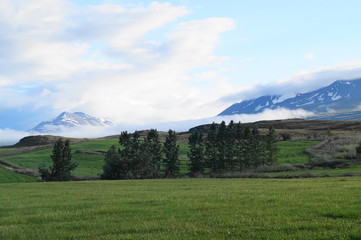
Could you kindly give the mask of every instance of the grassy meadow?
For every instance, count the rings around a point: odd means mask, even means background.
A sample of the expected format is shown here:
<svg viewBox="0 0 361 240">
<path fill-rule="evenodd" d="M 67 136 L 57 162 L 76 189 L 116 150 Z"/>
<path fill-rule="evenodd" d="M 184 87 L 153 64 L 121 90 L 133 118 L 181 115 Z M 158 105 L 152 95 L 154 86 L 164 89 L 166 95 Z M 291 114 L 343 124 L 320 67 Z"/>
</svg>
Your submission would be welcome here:
<svg viewBox="0 0 361 240">
<path fill-rule="evenodd" d="M 318 141 L 282 141 L 278 142 L 279 151 L 278 156 L 278 164 L 302 164 L 306 163 L 310 161 L 310 155 L 306 153 L 305 152 L 305 148 L 306 149 L 320 142 Z"/>
<path fill-rule="evenodd" d="M 22 174 L 17 173 L 0 167 L 0 183 L 6 183 L 25 182 L 34 182 L 38 180 L 34 177 L 29 176 Z"/>
<path fill-rule="evenodd" d="M 18 240 L 37 239 L 186 239 L 278 239 L 361 239 L 361 177 L 351 178 L 331 178 L 278 180 L 274 179 L 178 179 L 114 181 L 99 181 L 32 183 L 0 184 L 0 239 L 14 239 Z"/>
<path fill-rule="evenodd" d="M 117 139 L 112 139 L 110 140 L 95 140 L 81 143 L 71 144 L 71 147 L 73 155 L 72 160 L 77 163 L 78 163 L 78 167 L 74 170 L 74 175 L 81 177 L 98 176 L 102 171 L 102 167 L 104 164 L 104 156 L 100 154 L 93 154 L 86 151 L 93 151 L 91 152 L 100 151 L 107 151 L 112 145 L 119 146 Z M 51 165 L 52 163 L 50 157 L 52 152 L 52 148 L 38 150 L 27 153 L 8 156 L 2 157 L 7 161 L 13 164 L 23 167 L 34 169 L 38 169 L 38 166 L 41 164 Z M 185 143 L 179 142 L 180 149 L 181 171 L 185 173 L 187 170 L 187 162 L 186 164 L 187 157 L 188 145 Z"/>
<path fill-rule="evenodd" d="M 73 154 L 73 161 L 79 164 L 75 170 L 74 175 L 82 177 L 98 176 L 102 171 L 102 167 L 104 163 L 104 156 L 99 154 L 91 154 L 86 151 L 106 151 L 113 145 L 118 146 L 117 139 L 110 140 L 97 140 L 73 144 L 71 146 Z M 304 163 L 310 160 L 310 156 L 303 151 L 310 146 L 318 143 L 318 141 L 283 141 L 278 143 L 280 149 L 278 162 L 279 164 L 288 163 L 296 164 L 297 163 Z M 44 163 L 50 166 L 51 162 L 50 157 L 52 149 L 47 149 L 39 150 L 23 154 L 8 156 L 4 158 L 7 161 L 22 167 L 37 169 L 40 164 Z M 187 160 L 188 144 L 179 141 L 180 150 L 181 170 L 182 174 L 187 172 Z"/>
</svg>

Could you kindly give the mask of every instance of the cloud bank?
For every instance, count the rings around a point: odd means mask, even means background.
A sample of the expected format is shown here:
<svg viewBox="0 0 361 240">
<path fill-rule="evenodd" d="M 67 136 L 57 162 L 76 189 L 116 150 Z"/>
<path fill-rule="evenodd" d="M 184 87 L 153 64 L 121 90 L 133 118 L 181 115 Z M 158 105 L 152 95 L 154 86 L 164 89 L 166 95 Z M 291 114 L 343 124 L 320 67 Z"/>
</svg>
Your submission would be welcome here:
<svg viewBox="0 0 361 240">
<path fill-rule="evenodd" d="M 219 123 L 224 120 L 227 123 L 232 120 L 236 122 L 240 122 L 245 123 L 263 120 L 290 119 L 288 118 L 304 118 L 312 115 L 312 113 L 301 109 L 295 110 L 291 110 L 280 108 L 273 110 L 265 110 L 264 112 L 256 114 L 245 114 L 226 116 L 220 116 L 208 118 L 193 120 L 170 122 L 160 122 L 137 124 L 138 125 L 123 123 L 108 127 L 94 127 L 92 126 L 86 127 L 64 128 L 58 132 L 42 134 L 36 133 L 32 133 L 7 129 L 0 130 L 0 146 L 8 146 L 16 143 L 23 137 L 31 135 L 51 135 L 68 137 L 79 138 L 97 138 L 119 134 L 123 131 L 133 132 L 137 130 L 144 130 L 153 128 L 162 131 L 167 131 L 170 129 L 180 132 L 187 131 L 193 127 L 204 124 L 209 124 L 213 122 Z"/>
<path fill-rule="evenodd" d="M 336 66 L 331 66 L 319 68 L 312 71 L 301 71 L 295 74 L 290 79 L 284 79 L 274 82 L 266 84 L 257 84 L 249 87 L 235 94 L 232 94 L 221 98 L 220 101 L 231 103 L 239 102 L 245 100 L 259 97 L 265 95 L 280 95 L 284 98 L 294 97 L 298 93 L 302 93 L 312 91 L 327 86 L 337 80 L 351 80 L 361 78 L 361 62 L 352 62 L 348 63 L 342 63 Z"/>
<path fill-rule="evenodd" d="M 191 118 L 200 118 L 218 113 L 209 103 L 230 92 L 226 82 L 221 73 L 222 64 L 227 58 L 215 54 L 215 48 L 219 44 L 221 33 L 235 29 L 234 19 L 226 18 L 207 18 L 196 20 L 181 20 L 191 12 L 186 6 L 177 6 L 167 3 L 153 2 L 144 6 L 131 6 L 119 4 L 109 4 L 87 5 L 80 7 L 67 0 L 2 0 L 0 4 L 0 26 L 2 33 L 0 37 L 0 96 L 1 108 L 19 108 L 44 109 L 44 119 L 64 111 L 83 111 L 96 116 L 108 117 L 117 121 L 140 124 L 146 122 L 184 120 Z M 203 73 L 211 70 L 216 74 L 203 81 L 201 87 L 194 72 Z M 214 85 L 222 82 L 222 88 L 214 89 Z"/>
</svg>

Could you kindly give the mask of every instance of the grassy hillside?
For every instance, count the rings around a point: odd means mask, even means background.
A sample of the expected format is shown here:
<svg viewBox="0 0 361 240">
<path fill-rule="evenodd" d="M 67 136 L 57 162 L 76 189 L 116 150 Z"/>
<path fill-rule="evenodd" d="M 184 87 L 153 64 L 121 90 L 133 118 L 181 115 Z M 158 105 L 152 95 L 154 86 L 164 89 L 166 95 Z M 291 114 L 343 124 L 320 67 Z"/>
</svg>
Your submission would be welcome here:
<svg viewBox="0 0 361 240">
<path fill-rule="evenodd" d="M 102 167 L 104 163 L 104 156 L 100 154 L 90 154 L 82 152 L 85 151 L 107 151 L 111 145 L 117 145 L 117 140 L 96 140 L 94 141 L 85 142 L 81 143 L 73 144 L 71 146 L 73 154 L 73 161 L 79 164 L 78 168 L 75 170 L 74 174 L 77 176 L 95 176 L 101 173 Z M 51 161 L 50 156 L 53 148 L 47 148 L 49 149 L 37 150 L 29 153 L 6 156 L 5 160 L 19 166 L 35 169 L 37 169 L 40 164 L 45 164 L 50 165 Z"/>
<path fill-rule="evenodd" d="M 71 146 L 73 154 L 73 160 L 79 164 L 74 173 L 77 176 L 83 177 L 90 176 L 98 176 L 102 171 L 102 167 L 104 163 L 104 156 L 100 154 L 89 154 L 89 152 L 103 151 L 103 152 L 108 150 L 110 146 L 114 145 L 118 146 L 117 140 L 96 140 L 92 141 L 73 144 Z M 284 141 L 279 143 L 280 152 L 279 155 L 279 164 L 286 163 L 304 163 L 309 160 L 309 156 L 303 150 L 319 142 L 315 141 L 302 141 L 298 142 L 294 141 Z M 47 164 L 51 164 L 50 156 L 52 148 L 39 150 L 23 154 L 14 155 L 10 156 L 6 156 L 6 160 L 14 164 L 24 167 L 35 169 L 37 169 L 39 165 L 43 163 Z M 186 173 L 187 171 L 187 158 L 188 145 L 185 143 L 179 142 L 180 150 L 180 158 L 182 161 L 181 172 Z"/>
<path fill-rule="evenodd" d="M 180 239 L 278 239 L 361 239 L 361 209 L 360 198 L 361 178 L 324 178 L 322 179 L 274 180 L 226 179 L 190 179 L 160 180 L 106 181 L 50 183 L 0 184 L 0 216 L 0 239 L 16 240 L 29 239 Z"/>
<path fill-rule="evenodd" d="M 34 177 L 29 176 L 21 174 L 16 173 L 6 169 L 0 167 L 0 183 L 6 183 L 25 182 L 34 182 L 38 180 Z"/>
<path fill-rule="evenodd" d="M 12 149 L 8 148 L 0 148 L 0 153 L 9 151 L 10 150 Z"/>
<path fill-rule="evenodd" d="M 297 163 L 303 164 L 309 162 L 310 158 L 309 154 L 305 153 L 305 149 L 306 149 L 320 142 L 318 141 L 280 141 L 282 142 L 278 142 L 279 151 L 278 156 L 278 164 L 299 164 Z"/>
</svg>

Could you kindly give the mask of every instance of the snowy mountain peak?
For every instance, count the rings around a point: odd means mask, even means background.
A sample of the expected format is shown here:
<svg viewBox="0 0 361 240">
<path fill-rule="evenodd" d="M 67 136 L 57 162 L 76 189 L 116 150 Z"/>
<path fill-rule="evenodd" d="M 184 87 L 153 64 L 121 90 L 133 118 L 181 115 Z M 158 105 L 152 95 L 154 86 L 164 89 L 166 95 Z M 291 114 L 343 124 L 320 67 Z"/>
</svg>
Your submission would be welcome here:
<svg viewBox="0 0 361 240">
<path fill-rule="evenodd" d="M 335 82 L 330 85 L 311 92 L 299 93 L 294 97 L 283 100 L 280 96 L 262 96 L 258 98 L 234 104 L 218 115 L 248 114 L 254 114 L 259 113 L 267 109 L 285 108 L 293 110 L 296 109 L 302 109 L 316 113 L 325 113 L 331 111 L 350 110 L 359 108 L 361 104 L 361 79 L 354 80 L 340 80 Z M 266 104 L 268 100 L 269 104 Z"/>
<path fill-rule="evenodd" d="M 85 113 L 81 112 L 77 112 L 71 113 L 67 112 L 63 112 L 57 117 L 53 120 L 49 121 L 44 121 L 29 131 L 34 132 L 46 133 L 53 132 L 58 132 L 66 128 L 78 127 L 91 126 L 111 126 L 115 123 L 108 119 L 104 119 L 93 117 Z"/>
</svg>

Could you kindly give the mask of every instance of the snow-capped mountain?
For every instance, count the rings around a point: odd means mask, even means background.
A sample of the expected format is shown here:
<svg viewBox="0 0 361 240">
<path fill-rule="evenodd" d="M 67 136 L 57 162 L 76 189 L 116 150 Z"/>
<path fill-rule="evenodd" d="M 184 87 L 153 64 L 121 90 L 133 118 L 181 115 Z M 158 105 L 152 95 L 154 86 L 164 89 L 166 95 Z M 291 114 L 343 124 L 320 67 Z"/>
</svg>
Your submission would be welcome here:
<svg viewBox="0 0 361 240">
<path fill-rule="evenodd" d="M 337 81 L 326 87 L 313 91 L 305 93 L 299 93 L 294 97 L 286 99 L 282 101 L 280 96 L 262 96 L 258 98 L 234 104 L 219 114 L 220 116 L 224 115 L 243 114 L 252 114 L 259 113 L 267 109 L 285 108 L 293 110 L 294 109 L 302 109 L 316 113 L 325 113 L 329 112 L 360 109 L 361 105 L 361 79 L 360 79 L 346 81 L 346 80 Z"/>
<path fill-rule="evenodd" d="M 91 126 L 111 126 L 115 123 L 108 119 L 104 119 L 93 117 L 87 114 L 80 112 L 68 113 L 70 112 L 62 112 L 58 117 L 53 120 L 49 121 L 44 121 L 39 124 L 35 127 L 28 131 L 33 132 L 47 133 L 50 132 L 58 132 L 66 128 L 78 127 Z"/>
<path fill-rule="evenodd" d="M 244 101 L 234 104 L 225 110 L 221 113 L 218 115 L 231 115 L 235 114 L 252 113 L 258 113 L 268 108 L 272 108 L 279 100 L 281 96 L 278 96 L 274 95 L 272 96 L 262 96 L 258 98 Z"/>
</svg>

